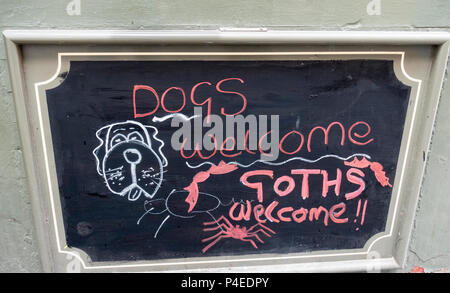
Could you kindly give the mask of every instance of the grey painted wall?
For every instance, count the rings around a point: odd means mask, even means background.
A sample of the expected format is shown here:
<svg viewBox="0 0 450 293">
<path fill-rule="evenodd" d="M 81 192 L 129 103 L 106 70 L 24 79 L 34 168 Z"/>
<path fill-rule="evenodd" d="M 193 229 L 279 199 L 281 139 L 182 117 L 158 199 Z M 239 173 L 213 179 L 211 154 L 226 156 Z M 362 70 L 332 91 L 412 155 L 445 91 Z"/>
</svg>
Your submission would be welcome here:
<svg viewBox="0 0 450 293">
<path fill-rule="evenodd" d="M 371 0 L 320 0 L 248 0 L 244 1 L 190 0 L 169 0 L 165 1 L 143 0 L 127 1 L 109 0 L 81 1 L 81 15 L 67 15 L 66 7 L 72 0 L 0 0 L 0 30 L 13 29 L 190 29 L 229 27 L 264 27 L 276 29 L 311 30 L 433 30 L 450 31 L 450 0 L 381 0 L 381 15 L 368 15 L 366 7 Z M 3 41 L 0 41 L 0 158 L 0 272 L 40 272 L 41 268 L 33 226 L 29 196 L 25 174 Z M 445 270 L 450 267 L 450 155 L 450 90 L 447 73 L 445 80 L 420 200 L 416 214 L 414 229 L 409 250 L 407 266 L 403 271 L 409 271 L 415 266 L 425 267 L 425 271 Z"/>
</svg>

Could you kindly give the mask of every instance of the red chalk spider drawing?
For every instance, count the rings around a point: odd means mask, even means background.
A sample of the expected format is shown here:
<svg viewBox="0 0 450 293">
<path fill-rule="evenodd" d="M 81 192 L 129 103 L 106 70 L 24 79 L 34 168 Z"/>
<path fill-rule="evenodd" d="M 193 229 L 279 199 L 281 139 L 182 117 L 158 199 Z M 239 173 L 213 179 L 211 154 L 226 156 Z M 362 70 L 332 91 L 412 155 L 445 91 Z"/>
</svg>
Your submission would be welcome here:
<svg viewBox="0 0 450 293">
<path fill-rule="evenodd" d="M 265 243 L 264 242 L 257 233 L 261 233 L 269 237 L 271 237 L 270 233 L 275 234 L 277 233 L 272 230 L 259 222 L 249 228 L 245 227 L 240 227 L 239 225 L 233 226 L 229 220 L 222 215 L 218 220 L 203 223 L 205 226 L 216 225 L 215 227 L 205 228 L 204 227 L 203 231 L 210 231 L 221 230 L 216 234 L 210 237 L 202 239 L 203 244 L 205 242 L 211 241 L 208 245 L 203 248 L 202 251 L 204 253 L 222 239 L 227 238 L 231 238 L 240 240 L 246 242 L 250 242 L 255 249 L 258 248 L 255 242 L 255 239 L 261 243 Z"/>
</svg>

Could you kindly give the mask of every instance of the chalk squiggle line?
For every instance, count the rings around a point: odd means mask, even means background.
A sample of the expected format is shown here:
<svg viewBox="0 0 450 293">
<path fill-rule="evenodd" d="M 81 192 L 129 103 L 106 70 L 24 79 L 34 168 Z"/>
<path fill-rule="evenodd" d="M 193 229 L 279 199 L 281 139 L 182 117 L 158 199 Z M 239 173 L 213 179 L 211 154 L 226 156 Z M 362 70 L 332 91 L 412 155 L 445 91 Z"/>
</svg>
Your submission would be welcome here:
<svg viewBox="0 0 450 293">
<path fill-rule="evenodd" d="M 166 120 L 174 117 L 178 117 L 185 121 L 188 121 L 197 117 L 199 117 L 199 115 L 194 115 L 190 117 L 187 116 L 183 114 L 179 113 L 173 113 L 175 114 L 171 114 L 161 117 L 153 117 L 152 121 L 155 122 L 162 122 Z"/>
<path fill-rule="evenodd" d="M 356 153 L 346 158 L 338 156 L 339 155 L 330 154 L 322 156 L 314 160 L 307 159 L 302 157 L 296 157 L 280 162 L 272 162 L 259 159 L 249 164 L 245 165 L 235 161 L 227 163 L 228 164 L 234 164 L 239 166 L 243 168 L 247 168 L 259 162 L 269 165 L 273 165 L 277 166 L 285 164 L 291 161 L 298 160 L 309 163 L 314 163 L 319 161 L 325 158 L 330 158 L 330 157 L 339 159 L 343 161 L 346 161 L 354 157 L 358 156 L 362 156 L 368 159 L 372 159 L 369 155 L 361 153 Z M 214 165 L 213 163 L 209 162 L 204 162 L 197 165 L 192 165 L 188 163 L 190 162 L 186 162 L 187 166 L 192 169 L 196 169 L 206 164 L 209 165 Z"/>
</svg>

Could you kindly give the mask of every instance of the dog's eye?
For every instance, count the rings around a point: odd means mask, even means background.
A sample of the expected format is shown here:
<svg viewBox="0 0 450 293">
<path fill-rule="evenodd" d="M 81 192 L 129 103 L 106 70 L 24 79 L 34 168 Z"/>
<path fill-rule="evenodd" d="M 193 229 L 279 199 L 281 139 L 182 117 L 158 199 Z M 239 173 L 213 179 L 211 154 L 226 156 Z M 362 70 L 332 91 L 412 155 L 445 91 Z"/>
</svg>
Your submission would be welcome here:
<svg viewBox="0 0 450 293">
<path fill-rule="evenodd" d="M 129 141 L 135 140 L 136 141 L 144 142 L 144 140 L 141 134 L 137 132 L 133 132 L 129 134 L 127 138 L 128 138 Z"/>
<path fill-rule="evenodd" d="M 122 134 L 117 134 L 111 139 L 110 146 L 112 147 L 119 143 L 126 141 L 128 139 Z"/>
</svg>

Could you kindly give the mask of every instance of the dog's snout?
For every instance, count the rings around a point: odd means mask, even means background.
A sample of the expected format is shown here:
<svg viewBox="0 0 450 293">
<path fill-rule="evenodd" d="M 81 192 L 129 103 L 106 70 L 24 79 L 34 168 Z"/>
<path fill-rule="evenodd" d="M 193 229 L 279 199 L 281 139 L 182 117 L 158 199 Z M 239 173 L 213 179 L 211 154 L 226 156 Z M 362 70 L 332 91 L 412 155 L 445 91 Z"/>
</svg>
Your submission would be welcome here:
<svg viewBox="0 0 450 293">
<path fill-rule="evenodd" d="M 133 164 L 137 164 L 141 161 L 142 157 L 141 153 L 136 149 L 128 149 L 123 152 L 123 154 L 125 159 L 128 163 Z"/>
</svg>

